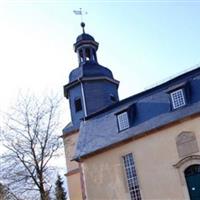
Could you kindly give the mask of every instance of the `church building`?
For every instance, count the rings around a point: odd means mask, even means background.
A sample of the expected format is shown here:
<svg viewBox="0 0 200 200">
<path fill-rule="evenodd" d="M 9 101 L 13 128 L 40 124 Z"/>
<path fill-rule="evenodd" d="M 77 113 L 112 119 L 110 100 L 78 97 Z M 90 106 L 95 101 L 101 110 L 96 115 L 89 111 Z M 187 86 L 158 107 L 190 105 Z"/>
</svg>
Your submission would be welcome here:
<svg viewBox="0 0 200 200">
<path fill-rule="evenodd" d="M 97 57 L 98 42 L 90 35 L 84 32 L 85 23 L 80 23 L 83 29 L 83 33 L 78 36 L 74 45 L 74 49 L 78 56 L 78 67 L 71 71 L 68 84 L 64 85 L 64 95 L 69 100 L 71 116 L 71 121 L 63 130 L 63 137 L 66 157 L 67 171 L 66 175 L 68 184 L 68 192 L 70 200 L 153 200 L 157 199 L 162 200 L 182 200 L 186 199 L 195 200 L 200 200 L 200 81 L 200 67 L 195 68 L 152 88 L 119 101 L 118 92 L 119 81 L 115 79 L 111 71 L 107 68 L 99 64 Z"/>
</svg>

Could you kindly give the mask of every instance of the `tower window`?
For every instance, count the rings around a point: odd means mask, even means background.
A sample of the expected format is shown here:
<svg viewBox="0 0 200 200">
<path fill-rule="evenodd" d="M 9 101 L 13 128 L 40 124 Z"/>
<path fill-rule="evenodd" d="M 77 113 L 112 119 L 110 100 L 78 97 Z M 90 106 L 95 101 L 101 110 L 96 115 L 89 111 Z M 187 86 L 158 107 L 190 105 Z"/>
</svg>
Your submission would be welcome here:
<svg viewBox="0 0 200 200">
<path fill-rule="evenodd" d="M 128 114 L 126 110 L 125 112 L 123 112 L 117 115 L 117 118 L 119 130 L 120 131 L 124 130 L 130 127 L 129 122 Z"/>
<path fill-rule="evenodd" d="M 175 91 L 171 93 L 170 93 L 172 105 L 174 110 L 175 109 L 182 107 L 186 105 L 185 94 L 184 96 L 184 91 L 183 89 L 179 89 Z"/>
<path fill-rule="evenodd" d="M 112 94 L 110 94 L 110 99 L 112 102 L 116 102 L 117 101 L 116 97 Z"/>
<path fill-rule="evenodd" d="M 138 180 L 136 172 L 135 165 L 133 157 L 133 154 L 131 153 L 124 155 L 123 158 L 124 166 L 126 174 L 126 178 L 127 178 L 129 193 L 130 191 L 131 200 L 141 200 L 141 196 L 139 186 Z"/>
<path fill-rule="evenodd" d="M 82 106 L 81 99 L 79 98 L 75 100 L 75 111 L 78 112 L 82 110 Z"/>
</svg>

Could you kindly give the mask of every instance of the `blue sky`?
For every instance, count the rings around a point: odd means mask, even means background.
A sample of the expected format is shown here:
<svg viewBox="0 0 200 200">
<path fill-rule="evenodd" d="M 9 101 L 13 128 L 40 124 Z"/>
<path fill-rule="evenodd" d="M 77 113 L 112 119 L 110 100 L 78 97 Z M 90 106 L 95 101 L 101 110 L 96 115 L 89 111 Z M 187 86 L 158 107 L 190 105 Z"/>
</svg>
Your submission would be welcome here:
<svg viewBox="0 0 200 200">
<path fill-rule="evenodd" d="M 73 50 L 73 44 L 78 36 L 81 32 L 79 16 L 74 15 L 73 11 L 82 8 L 89 13 L 84 18 L 86 25 L 86 32 L 92 35 L 100 43 L 97 55 L 100 64 L 109 68 L 112 70 L 115 78 L 120 81 L 119 94 L 121 99 L 139 92 L 165 79 L 183 71 L 200 63 L 200 1 L 99 1 L 37 0 L 0 0 L 0 72 L 1 76 L 0 81 L 1 98 L 0 103 L 0 110 L 4 111 L 15 101 L 19 91 L 24 92 L 30 91 L 40 95 L 52 91 L 58 93 L 61 97 L 63 93 L 63 85 L 68 82 L 68 75 L 71 70 L 78 66 L 77 57 Z M 68 102 L 64 100 L 63 113 L 64 117 L 62 123 L 65 124 L 69 121 Z"/>
</svg>

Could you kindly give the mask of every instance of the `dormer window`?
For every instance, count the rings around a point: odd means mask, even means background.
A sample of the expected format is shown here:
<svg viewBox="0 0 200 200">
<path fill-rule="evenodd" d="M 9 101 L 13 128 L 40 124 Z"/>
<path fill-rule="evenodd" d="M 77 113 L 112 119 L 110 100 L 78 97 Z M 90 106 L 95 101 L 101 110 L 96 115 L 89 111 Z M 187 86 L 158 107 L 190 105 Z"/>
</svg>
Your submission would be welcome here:
<svg viewBox="0 0 200 200">
<path fill-rule="evenodd" d="M 130 105 L 129 105 L 122 110 L 116 113 L 115 113 L 118 126 L 118 128 L 119 132 L 120 132 L 129 128 L 132 126 L 133 126 L 136 112 L 136 107 L 134 103 Z"/>
<path fill-rule="evenodd" d="M 182 107 L 186 105 L 186 101 L 185 97 L 184 90 L 183 88 L 176 90 L 170 93 L 172 105 L 173 109 L 176 109 Z"/>
<path fill-rule="evenodd" d="M 123 112 L 117 115 L 117 119 L 119 130 L 120 131 L 122 131 L 130 127 L 128 113 L 126 110 L 125 112 Z"/>
<path fill-rule="evenodd" d="M 183 107 L 189 104 L 190 103 L 191 95 L 190 82 L 188 81 L 184 81 L 186 82 L 180 82 L 182 83 L 175 84 L 169 87 L 166 91 L 168 93 L 170 100 L 171 106 L 171 110 L 175 110 Z"/>
</svg>

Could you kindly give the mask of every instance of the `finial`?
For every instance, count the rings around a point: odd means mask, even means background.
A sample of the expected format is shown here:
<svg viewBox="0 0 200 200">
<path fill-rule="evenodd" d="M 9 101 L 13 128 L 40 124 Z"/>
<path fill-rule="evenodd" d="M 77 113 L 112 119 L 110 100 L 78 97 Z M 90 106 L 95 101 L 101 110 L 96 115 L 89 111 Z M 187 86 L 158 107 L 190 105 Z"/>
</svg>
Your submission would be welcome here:
<svg viewBox="0 0 200 200">
<path fill-rule="evenodd" d="M 85 23 L 83 22 L 81 22 L 81 26 L 83 30 L 83 33 L 85 33 L 85 28 L 84 30 L 85 26 Z"/>
</svg>

